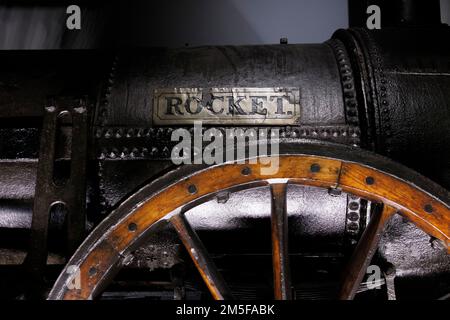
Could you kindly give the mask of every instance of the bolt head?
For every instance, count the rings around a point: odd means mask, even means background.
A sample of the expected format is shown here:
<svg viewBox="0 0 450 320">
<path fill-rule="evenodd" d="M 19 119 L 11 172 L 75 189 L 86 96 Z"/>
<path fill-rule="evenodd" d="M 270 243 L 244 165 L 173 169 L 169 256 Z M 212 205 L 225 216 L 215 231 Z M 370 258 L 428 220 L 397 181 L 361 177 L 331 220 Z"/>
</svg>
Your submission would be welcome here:
<svg viewBox="0 0 450 320">
<path fill-rule="evenodd" d="M 135 223 L 130 223 L 128 226 L 128 230 L 131 232 L 135 232 L 137 229 L 137 224 Z"/>
<path fill-rule="evenodd" d="M 434 209 L 432 205 L 430 204 L 426 204 L 424 207 L 425 212 L 429 213 L 433 213 Z"/>
<path fill-rule="evenodd" d="M 188 187 L 188 191 L 190 194 L 194 194 L 197 193 L 197 187 L 194 185 L 189 185 Z"/>
<path fill-rule="evenodd" d="M 315 163 L 311 165 L 310 170 L 312 173 L 316 173 L 320 171 L 321 169 L 320 165 Z"/>
<path fill-rule="evenodd" d="M 94 267 L 90 267 L 90 268 L 88 272 L 89 276 L 91 276 L 91 277 L 96 275 L 97 273 L 97 269 Z"/>
<path fill-rule="evenodd" d="M 245 176 L 249 175 L 250 173 L 251 175 L 251 169 L 249 167 L 245 167 L 241 170 L 241 174 Z"/>
</svg>

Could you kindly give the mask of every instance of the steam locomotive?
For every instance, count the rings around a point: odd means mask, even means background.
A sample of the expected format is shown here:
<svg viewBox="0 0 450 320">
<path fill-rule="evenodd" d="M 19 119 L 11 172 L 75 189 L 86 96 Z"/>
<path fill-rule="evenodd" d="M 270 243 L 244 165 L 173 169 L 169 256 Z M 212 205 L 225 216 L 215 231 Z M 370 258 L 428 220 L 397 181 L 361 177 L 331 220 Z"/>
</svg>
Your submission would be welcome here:
<svg viewBox="0 0 450 320">
<path fill-rule="evenodd" d="M 450 28 L 431 19 L 403 25 L 395 19 L 381 30 L 368 30 L 362 26 L 336 31 L 326 43 L 143 49 L 38 51 L 0 51 L 0 296 L 4 299 L 330 299 L 369 299 L 447 298 L 450 287 L 450 81 Z M 227 137 L 227 130 L 239 129 L 236 139 L 253 129 L 261 139 L 261 133 L 276 129 L 279 152 L 267 156 L 279 158 L 278 172 L 262 176 L 260 161 L 251 162 L 247 153 L 240 161 L 175 165 L 173 161 L 174 131 L 184 129 L 195 139 L 194 122 L 202 122 L 201 135 L 212 128 L 219 137 Z M 406 22 L 415 22 L 414 10 L 409 10 Z"/>
</svg>

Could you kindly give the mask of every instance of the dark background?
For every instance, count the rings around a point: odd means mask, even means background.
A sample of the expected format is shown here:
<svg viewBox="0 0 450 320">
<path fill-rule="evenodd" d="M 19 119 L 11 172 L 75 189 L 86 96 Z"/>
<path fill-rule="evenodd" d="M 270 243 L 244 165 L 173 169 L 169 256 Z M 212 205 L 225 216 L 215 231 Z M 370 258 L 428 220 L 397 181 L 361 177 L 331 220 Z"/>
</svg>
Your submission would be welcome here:
<svg viewBox="0 0 450 320">
<path fill-rule="evenodd" d="M 90 48 L 108 45 L 129 46 L 167 46 L 176 47 L 183 46 L 265 44 L 279 43 L 281 37 L 285 37 L 292 43 L 314 43 L 326 41 L 336 29 L 348 27 L 348 7 L 347 0 L 170 0 L 152 1 L 148 0 L 124 1 L 85 1 L 0 1 L 0 49 L 47 49 L 70 48 Z M 67 16 L 66 7 L 70 4 L 79 4 L 82 10 L 82 30 L 68 31 L 65 25 Z M 442 22 L 450 23 L 450 0 L 441 0 Z"/>
</svg>

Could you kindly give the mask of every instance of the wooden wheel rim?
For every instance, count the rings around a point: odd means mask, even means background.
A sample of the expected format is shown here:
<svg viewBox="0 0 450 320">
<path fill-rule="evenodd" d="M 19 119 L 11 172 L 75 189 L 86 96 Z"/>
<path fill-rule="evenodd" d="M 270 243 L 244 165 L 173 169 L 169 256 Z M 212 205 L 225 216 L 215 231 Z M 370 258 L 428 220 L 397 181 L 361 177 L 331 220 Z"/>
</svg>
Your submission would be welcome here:
<svg viewBox="0 0 450 320">
<path fill-rule="evenodd" d="M 337 189 L 360 196 L 372 201 L 383 203 L 388 213 L 398 212 L 410 220 L 418 227 L 430 235 L 442 241 L 449 251 L 450 241 L 450 197 L 448 192 L 427 179 L 410 170 L 387 159 L 359 149 L 334 145 L 308 144 L 296 146 L 297 153 L 293 154 L 289 147 L 279 153 L 279 171 L 269 176 L 261 174 L 262 162 L 252 163 L 226 163 L 214 166 L 189 166 L 181 167 L 147 185 L 125 201 L 90 234 L 71 259 L 57 280 L 48 299 L 66 299 L 70 300 L 91 299 L 100 293 L 110 279 L 120 267 L 125 257 L 133 250 L 154 224 L 162 219 L 168 219 L 186 208 L 207 200 L 219 192 L 227 189 L 246 188 L 277 183 L 290 183 Z M 81 284 L 80 288 L 69 288 L 66 284 L 70 282 L 72 275 L 66 269 L 75 266 L 79 268 Z M 377 228 L 375 234 L 381 233 Z"/>
</svg>

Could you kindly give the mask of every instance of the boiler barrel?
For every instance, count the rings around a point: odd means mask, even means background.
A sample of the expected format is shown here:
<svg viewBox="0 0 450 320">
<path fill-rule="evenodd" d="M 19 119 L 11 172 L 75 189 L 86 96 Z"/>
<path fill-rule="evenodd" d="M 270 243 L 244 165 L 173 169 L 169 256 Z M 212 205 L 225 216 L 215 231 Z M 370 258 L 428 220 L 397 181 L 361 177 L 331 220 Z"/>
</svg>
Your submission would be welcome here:
<svg viewBox="0 0 450 320">
<path fill-rule="evenodd" d="M 450 34 L 448 26 L 429 28 L 397 28 L 369 31 L 361 29 L 340 30 L 324 44 L 204 47 L 173 49 L 153 48 L 112 51 L 65 51 L 1 52 L 0 95 L 0 121 L 1 125 L 0 156 L 3 160 L 37 158 L 38 136 L 44 107 L 48 97 L 88 96 L 93 108 L 91 158 L 102 155 L 102 150 L 121 150 L 124 139 L 106 139 L 105 136 L 120 132 L 124 137 L 129 131 L 160 127 L 163 133 L 170 127 L 187 126 L 196 119 L 204 120 L 207 126 L 242 126 L 247 127 L 276 126 L 294 136 L 328 140 L 355 145 L 381 153 L 418 171 L 450 189 Z M 141 145 L 162 141 L 156 133 L 143 142 L 138 141 L 141 135 L 132 133 L 134 141 Z M 182 97 L 190 97 L 197 105 L 186 104 Z M 145 158 L 152 155 L 138 153 Z"/>
</svg>

